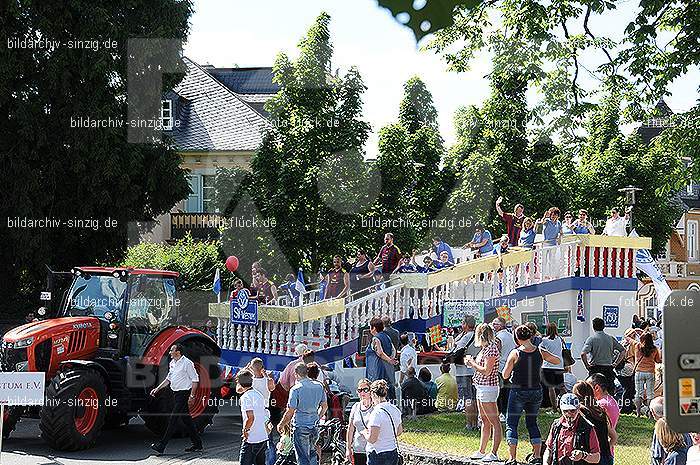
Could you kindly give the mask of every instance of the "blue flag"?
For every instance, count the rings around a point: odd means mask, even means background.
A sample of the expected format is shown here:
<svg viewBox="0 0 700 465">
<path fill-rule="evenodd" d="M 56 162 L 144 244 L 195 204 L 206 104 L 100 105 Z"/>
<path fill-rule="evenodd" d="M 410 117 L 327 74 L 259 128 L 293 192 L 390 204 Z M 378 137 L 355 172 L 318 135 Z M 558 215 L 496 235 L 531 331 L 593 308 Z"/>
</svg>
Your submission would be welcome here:
<svg viewBox="0 0 700 465">
<path fill-rule="evenodd" d="M 219 297 L 221 290 L 221 284 L 220 271 L 217 267 L 213 283 L 213 292 Z"/>
</svg>

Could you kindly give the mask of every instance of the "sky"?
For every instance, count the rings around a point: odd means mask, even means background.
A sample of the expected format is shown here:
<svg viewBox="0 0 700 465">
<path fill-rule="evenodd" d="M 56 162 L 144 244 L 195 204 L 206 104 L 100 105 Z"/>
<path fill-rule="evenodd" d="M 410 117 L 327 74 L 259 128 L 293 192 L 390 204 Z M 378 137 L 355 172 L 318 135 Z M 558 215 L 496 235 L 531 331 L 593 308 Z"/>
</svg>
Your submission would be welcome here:
<svg viewBox="0 0 700 465">
<path fill-rule="evenodd" d="M 416 74 L 424 81 L 431 92 L 438 112 L 440 131 L 448 147 L 454 142 L 453 115 L 460 106 L 481 105 L 489 94 L 489 83 L 485 76 L 490 72 L 490 58 L 485 54 L 477 57 L 469 72 L 461 73 L 450 72 L 442 58 L 433 52 L 419 50 L 429 38 L 417 45 L 412 32 L 394 20 L 388 10 L 379 7 L 376 0 L 197 0 L 195 4 L 195 12 L 191 19 L 191 31 L 184 50 L 185 55 L 201 65 L 210 64 L 219 67 L 233 67 L 272 66 L 278 53 L 283 52 L 292 58 L 298 55 L 297 45 L 320 12 L 325 11 L 331 16 L 330 32 L 334 49 L 333 68 L 343 72 L 351 66 L 356 66 L 368 88 L 364 95 L 363 118 L 372 125 L 372 134 L 366 146 L 367 156 L 376 157 L 377 134 L 381 127 L 397 121 L 399 104 L 403 95 L 403 83 Z M 696 70 L 671 85 L 672 96 L 666 99 L 673 111 L 687 111 L 698 99 L 697 89 L 700 82 L 700 73 Z M 631 2 L 622 2 L 621 11 L 605 17 L 591 18 L 591 24 L 598 33 L 605 34 L 620 28 L 620 23 L 632 15 Z"/>
</svg>

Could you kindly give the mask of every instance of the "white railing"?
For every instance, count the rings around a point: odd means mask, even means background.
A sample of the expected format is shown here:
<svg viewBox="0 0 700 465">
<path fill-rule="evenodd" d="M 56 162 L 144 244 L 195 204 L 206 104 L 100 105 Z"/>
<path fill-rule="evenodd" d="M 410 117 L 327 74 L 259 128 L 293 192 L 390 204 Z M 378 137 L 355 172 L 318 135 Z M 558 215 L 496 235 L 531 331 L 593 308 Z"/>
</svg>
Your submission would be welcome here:
<svg viewBox="0 0 700 465">
<path fill-rule="evenodd" d="M 667 277 L 687 277 L 687 263 L 683 262 L 669 261 L 661 261 L 657 263 L 661 272 Z"/>
<path fill-rule="evenodd" d="M 634 277 L 634 249 L 650 247 L 648 241 L 628 238 L 608 238 L 600 236 L 576 236 L 554 246 L 537 245 L 532 252 L 514 248 L 511 253 L 503 255 L 500 261 L 494 255 L 461 262 L 452 268 L 441 270 L 428 275 L 416 274 L 399 275 L 388 282 L 386 288 L 379 290 L 371 289 L 369 294 L 358 298 L 350 296 L 341 301 L 318 301 L 318 291 L 303 300 L 303 305 L 297 307 L 267 306 L 259 307 L 269 310 L 269 319 L 264 319 L 256 326 L 231 324 L 224 316 L 224 311 L 211 315 L 218 317 L 217 338 L 220 345 L 224 349 L 267 354 L 293 355 L 296 344 L 303 343 L 316 350 L 343 345 L 359 337 L 361 329 L 368 326 L 370 319 L 375 316 L 387 315 L 394 321 L 404 319 L 426 319 L 440 314 L 443 301 L 449 299 L 484 300 L 512 295 L 521 287 L 574 276 L 629 278 Z"/>
</svg>

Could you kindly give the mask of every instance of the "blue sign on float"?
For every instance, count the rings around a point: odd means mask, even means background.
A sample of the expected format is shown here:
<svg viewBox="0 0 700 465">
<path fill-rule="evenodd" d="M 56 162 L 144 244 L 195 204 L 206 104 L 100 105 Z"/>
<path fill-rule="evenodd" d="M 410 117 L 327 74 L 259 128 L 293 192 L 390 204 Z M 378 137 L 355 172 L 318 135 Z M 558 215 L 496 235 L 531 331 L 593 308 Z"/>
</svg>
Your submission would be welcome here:
<svg viewBox="0 0 700 465">
<path fill-rule="evenodd" d="M 606 327 L 613 328 L 619 328 L 619 306 L 603 306 L 603 319 Z"/>
<path fill-rule="evenodd" d="M 236 298 L 231 301 L 230 308 L 230 318 L 231 324 L 248 325 L 258 325 L 258 302 L 255 300 L 250 300 L 250 292 L 246 289 L 242 289 L 238 291 Z"/>
</svg>

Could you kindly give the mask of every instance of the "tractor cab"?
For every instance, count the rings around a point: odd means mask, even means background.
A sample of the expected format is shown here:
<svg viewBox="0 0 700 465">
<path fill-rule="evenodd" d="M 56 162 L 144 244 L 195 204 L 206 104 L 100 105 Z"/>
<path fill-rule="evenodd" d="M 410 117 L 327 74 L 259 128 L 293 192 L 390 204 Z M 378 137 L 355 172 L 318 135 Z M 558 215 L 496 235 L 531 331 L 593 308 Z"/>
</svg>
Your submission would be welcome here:
<svg viewBox="0 0 700 465">
<path fill-rule="evenodd" d="M 61 317 L 96 317 L 100 323 L 100 348 L 116 352 L 123 355 L 140 356 L 150 341 L 165 328 L 178 324 L 178 301 L 176 287 L 176 279 L 179 273 L 159 270 L 112 268 L 90 267 L 92 268 L 74 268 L 73 273 L 75 278 L 67 293 Z"/>
</svg>

